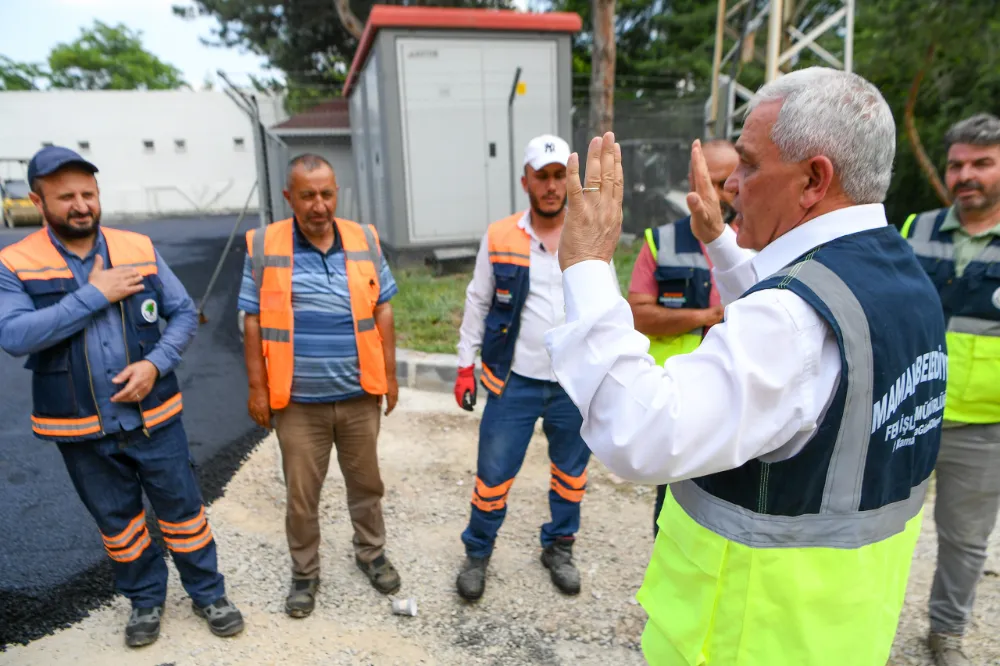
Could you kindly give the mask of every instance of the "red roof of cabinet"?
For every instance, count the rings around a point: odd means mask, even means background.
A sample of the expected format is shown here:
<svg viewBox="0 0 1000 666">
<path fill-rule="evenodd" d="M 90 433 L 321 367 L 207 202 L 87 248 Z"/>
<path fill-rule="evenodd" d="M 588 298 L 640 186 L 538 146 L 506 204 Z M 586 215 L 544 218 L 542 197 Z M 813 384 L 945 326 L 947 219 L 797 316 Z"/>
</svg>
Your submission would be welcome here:
<svg viewBox="0 0 1000 666">
<path fill-rule="evenodd" d="M 466 8 L 444 8 L 438 7 L 373 5 L 367 23 L 350 68 L 342 93 L 345 98 L 349 95 L 365 62 L 378 30 L 384 28 L 405 28 L 444 29 L 575 33 L 582 29 L 582 20 L 579 14 L 568 12 L 529 13 L 512 10 L 501 10 Z"/>
</svg>

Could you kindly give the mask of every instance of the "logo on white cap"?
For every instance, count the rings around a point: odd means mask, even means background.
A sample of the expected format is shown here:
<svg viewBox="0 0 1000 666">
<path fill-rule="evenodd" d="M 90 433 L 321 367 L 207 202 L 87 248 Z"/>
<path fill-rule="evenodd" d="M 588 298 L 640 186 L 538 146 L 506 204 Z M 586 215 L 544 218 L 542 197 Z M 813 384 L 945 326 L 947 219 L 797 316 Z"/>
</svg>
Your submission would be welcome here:
<svg viewBox="0 0 1000 666">
<path fill-rule="evenodd" d="M 524 165 L 529 165 L 534 169 L 538 170 L 549 164 L 556 163 L 563 165 L 567 164 L 570 152 L 569 145 L 562 139 L 553 135 L 541 135 L 531 140 L 526 147 L 524 157 Z"/>
</svg>

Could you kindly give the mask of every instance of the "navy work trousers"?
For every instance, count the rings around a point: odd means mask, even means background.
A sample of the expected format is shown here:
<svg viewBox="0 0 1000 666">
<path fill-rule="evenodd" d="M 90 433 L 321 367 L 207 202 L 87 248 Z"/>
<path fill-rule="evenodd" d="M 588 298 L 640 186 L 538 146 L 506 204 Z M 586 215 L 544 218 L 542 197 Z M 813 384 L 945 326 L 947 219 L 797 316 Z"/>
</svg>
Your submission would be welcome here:
<svg viewBox="0 0 1000 666">
<path fill-rule="evenodd" d="M 558 383 L 531 379 L 511 373 L 503 395 L 499 398 L 489 393 L 480 426 L 476 486 L 473 492 L 470 521 L 462 536 L 468 556 L 482 558 L 491 554 L 497 534 L 506 515 L 507 494 L 523 462 L 538 419 L 543 419 L 543 430 L 548 440 L 548 451 L 551 462 L 549 500 L 552 521 L 541 526 L 540 541 L 545 548 L 559 538 L 573 537 L 580 527 L 580 506 L 586 486 L 586 469 L 590 456 L 590 451 L 580 434 L 582 418 L 578 409 Z"/>
<path fill-rule="evenodd" d="M 167 588 L 167 570 L 162 552 L 148 534 L 142 494 L 144 490 L 157 517 L 164 541 L 171 553 L 185 589 L 197 606 L 207 606 L 225 594 L 224 577 L 218 572 L 216 548 L 192 465 L 185 429 L 179 420 L 147 436 L 140 430 L 106 436 L 98 440 L 58 444 L 69 475 L 82 501 L 96 522 L 114 570 L 116 589 L 130 600 L 134 608 L 163 605 Z"/>
</svg>

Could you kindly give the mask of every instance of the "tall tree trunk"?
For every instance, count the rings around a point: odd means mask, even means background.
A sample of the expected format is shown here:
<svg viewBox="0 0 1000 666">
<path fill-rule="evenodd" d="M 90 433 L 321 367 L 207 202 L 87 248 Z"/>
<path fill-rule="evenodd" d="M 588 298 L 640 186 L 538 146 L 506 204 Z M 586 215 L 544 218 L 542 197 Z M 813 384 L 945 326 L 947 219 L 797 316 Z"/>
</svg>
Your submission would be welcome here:
<svg viewBox="0 0 1000 666">
<path fill-rule="evenodd" d="M 354 15 L 349 6 L 349 0 L 334 0 L 334 4 L 341 23 L 346 30 L 356 39 L 360 40 L 363 34 L 364 26 L 360 20 Z"/>
<path fill-rule="evenodd" d="M 904 121 L 908 138 L 910 142 L 919 165 L 941 201 L 947 206 L 951 205 L 951 200 L 945 186 L 923 147 L 915 124 L 914 110 L 921 82 L 933 60 L 936 44 L 932 43 L 927 50 L 923 64 L 915 76 L 910 88 L 909 94 L 904 113 Z"/>
<path fill-rule="evenodd" d="M 614 95 L 616 50 L 614 26 L 615 0 L 593 0 L 593 23 L 592 72 L 590 98 L 590 114 L 589 123 L 591 136 L 597 136 L 612 130 L 614 114 Z"/>
</svg>

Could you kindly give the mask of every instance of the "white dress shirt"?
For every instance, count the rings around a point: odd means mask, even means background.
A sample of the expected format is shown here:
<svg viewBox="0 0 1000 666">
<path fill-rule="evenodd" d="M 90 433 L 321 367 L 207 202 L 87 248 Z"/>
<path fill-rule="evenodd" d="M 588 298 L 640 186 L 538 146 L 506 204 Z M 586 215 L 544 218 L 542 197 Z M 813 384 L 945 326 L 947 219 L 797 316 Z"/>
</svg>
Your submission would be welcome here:
<svg viewBox="0 0 1000 666">
<path fill-rule="evenodd" d="M 659 368 L 648 354 L 649 341 L 634 329 L 631 309 L 608 280 L 606 265 L 598 261 L 582 261 L 564 272 L 568 323 L 549 332 L 546 339 L 556 377 L 583 414 L 582 436 L 597 458 L 620 477 L 637 482 L 669 483 L 738 467 L 755 457 L 771 463 L 792 457 L 814 436 L 840 380 L 841 360 L 834 332 L 813 308 L 790 290 L 769 289 L 738 299 L 750 287 L 778 271 L 818 245 L 846 235 L 887 225 L 882 204 L 847 207 L 816 218 L 781 236 L 755 255 L 738 247 L 731 228 L 707 247 L 725 311 L 725 321 L 712 327 L 694 352 L 670 358 Z"/>
<path fill-rule="evenodd" d="M 548 252 L 532 228 L 530 214 L 527 210 L 517 224 L 530 235 L 529 291 L 520 318 L 520 327 L 515 346 L 512 371 L 524 377 L 552 382 L 556 380 L 545 344 L 545 335 L 547 331 L 566 322 L 562 272 L 559 265 L 557 254 Z M 484 235 L 478 253 L 473 277 L 467 289 L 465 306 L 458 345 L 459 367 L 467 367 L 474 364 L 477 353 L 481 348 L 485 327 L 485 319 L 493 299 L 495 287 L 493 271 L 489 258 L 488 237 Z M 613 287 L 620 297 L 620 289 L 615 272 L 612 266 Z M 608 266 L 604 264 L 602 269 L 607 277 Z"/>
</svg>

